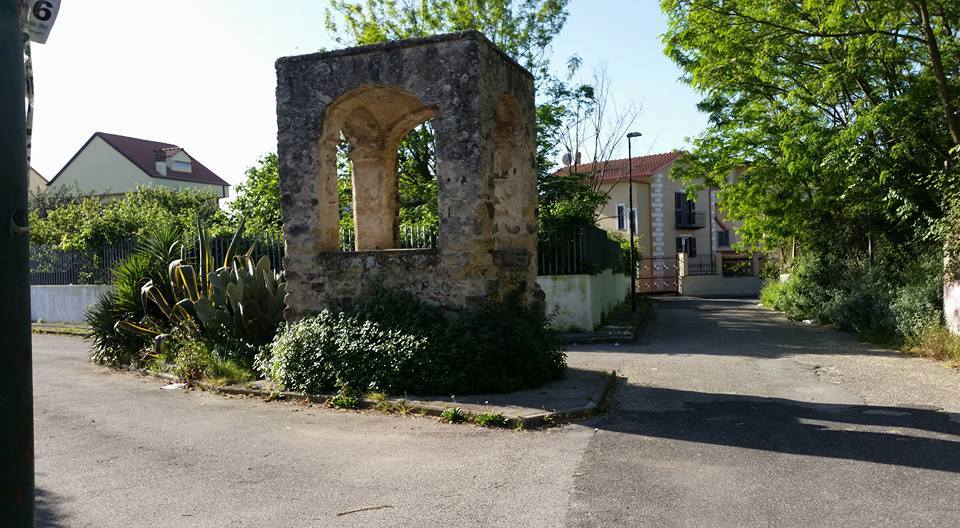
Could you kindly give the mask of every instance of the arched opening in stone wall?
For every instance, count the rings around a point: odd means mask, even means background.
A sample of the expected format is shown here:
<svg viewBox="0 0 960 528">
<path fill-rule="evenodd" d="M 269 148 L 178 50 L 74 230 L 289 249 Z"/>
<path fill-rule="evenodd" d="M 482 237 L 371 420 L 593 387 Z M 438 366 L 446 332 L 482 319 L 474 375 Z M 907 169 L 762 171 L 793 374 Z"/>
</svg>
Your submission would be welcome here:
<svg viewBox="0 0 960 528">
<path fill-rule="evenodd" d="M 338 234 L 336 246 L 359 251 L 394 249 L 400 247 L 399 216 L 398 147 L 402 139 L 436 114 L 436 109 L 425 105 L 415 96 L 403 90 L 386 86 L 364 86 L 342 95 L 328 107 L 319 144 L 321 165 L 318 172 L 318 206 L 328 212 L 321 214 L 320 222 L 325 224 L 324 232 L 331 232 L 326 224 L 333 223 Z M 346 241 L 339 220 L 342 212 L 353 213 L 352 233 Z M 342 202 L 344 170 L 349 172 L 352 201 L 347 208 Z"/>
<path fill-rule="evenodd" d="M 526 247 L 524 240 L 536 234 L 536 225 L 530 225 L 528 219 L 534 217 L 536 203 L 530 200 L 531 196 L 535 197 L 535 189 L 530 189 L 531 184 L 535 187 L 536 178 L 534 162 L 531 158 L 523 113 L 517 100 L 511 94 L 503 94 L 499 100 L 496 113 L 496 125 L 493 136 L 494 150 L 494 229 L 495 249 L 522 248 Z"/>
<path fill-rule="evenodd" d="M 424 248 L 436 246 L 439 225 L 437 164 L 436 153 L 436 138 L 432 120 L 428 120 L 415 128 L 402 138 L 397 149 L 397 162 L 400 233 L 400 248 Z"/>
</svg>

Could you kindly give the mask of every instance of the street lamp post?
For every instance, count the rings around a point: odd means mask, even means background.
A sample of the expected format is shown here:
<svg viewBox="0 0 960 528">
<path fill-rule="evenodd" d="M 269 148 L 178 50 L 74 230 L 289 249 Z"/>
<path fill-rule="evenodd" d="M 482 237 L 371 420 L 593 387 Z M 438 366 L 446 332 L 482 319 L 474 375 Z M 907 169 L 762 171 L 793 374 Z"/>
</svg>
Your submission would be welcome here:
<svg viewBox="0 0 960 528">
<path fill-rule="evenodd" d="M 628 190 L 629 194 L 628 205 L 629 209 L 628 213 L 629 221 L 629 248 L 630 254 L 629 258 L 631 283 L 631 308 L 632 312 L 636 312 L 636 283 L 635 238 L 636 220 L 634 212 L 633 195 L 632 145 L 631 140 L 636 137 L 640 137 L 642 133 L 636 132 L 627 133 L 628 147 L 628 176 L 629 186 Z"/>
</svg>

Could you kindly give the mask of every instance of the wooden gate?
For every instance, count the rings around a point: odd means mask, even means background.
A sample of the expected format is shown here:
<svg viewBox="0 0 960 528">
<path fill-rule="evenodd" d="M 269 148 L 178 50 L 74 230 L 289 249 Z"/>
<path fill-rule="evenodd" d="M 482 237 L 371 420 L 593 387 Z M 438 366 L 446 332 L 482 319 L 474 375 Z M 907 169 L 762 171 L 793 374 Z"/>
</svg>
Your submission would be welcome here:
<svg viewBox="0 0 960 528">
<path fill-rule="evenodd" d="M 678 273 L 679 269 L 677 257 L 645 257 L 639 259 L 637 263 L 637 292 L 644 294 L 655 294 L 678 293 L 679 289 Z"/>
</svg>

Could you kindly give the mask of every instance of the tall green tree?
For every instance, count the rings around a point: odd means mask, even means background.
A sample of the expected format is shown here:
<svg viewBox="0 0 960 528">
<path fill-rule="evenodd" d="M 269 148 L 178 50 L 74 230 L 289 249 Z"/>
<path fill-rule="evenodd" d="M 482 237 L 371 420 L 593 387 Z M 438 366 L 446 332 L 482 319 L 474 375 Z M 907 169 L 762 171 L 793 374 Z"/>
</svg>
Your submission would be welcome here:
<svg viewBox="0 0 960 528">
<path fill-rule="evenodd" d="M 678 169 L 688 178 L 700 178 L 722 188 L 721 199 L 728 213 L 744 222 L 743 232 L 748 243 L 770 247 L 794 238 L 815 246 L 831 245 L 859 249 L 878 240 L 907 251 L 927 243 L 960 190 L 956 156 L 960 135 L 958 108 L 960 66 L 960 3 L 955 0 L 783 0 L 661 0 L 670 25 L 664 38 L 667 54 L 686 71 L 685 80 L 704 95 L 699 107 L 711 117 L 708 129 L 695 139 L 693 152 Z"/>
<path fill-rule="evenodd" d="M 255 165 L 247 169 L 244 181 L 235 188 L 236 196 L 229 204 L 232 217 L 246 219 L 246 228 L 252 233 L 265 232 L 279 234 L 282 227 L 278 165 L 278 157 L 276 153 L 271 153 L 261 157 Z"/>
<path fill-rule="evenodd" d="M 339 44 L 362 45 L 464 30 L 480 30 L 498 47 L 532 72 L 538 89 L 538 161 L 541 175 L 547 174 L 552 164 L 550 160 L 560 140 L 561 126 L 567 116 L 565 104 L 575 94 L 565 83 L 551 75 L 549 70 L 552 42 L 566 21 L 568 0 L 369 0 L 362 2 L 343 0 L 331 0 L 326 16 L 327 28 Z M 413 131 L 403 140 L 398 151 L 398 165 L 402 223 L 435 223 L 437 218 L 435 140 L 432 129 L 427 122 Z"/>
</svg>

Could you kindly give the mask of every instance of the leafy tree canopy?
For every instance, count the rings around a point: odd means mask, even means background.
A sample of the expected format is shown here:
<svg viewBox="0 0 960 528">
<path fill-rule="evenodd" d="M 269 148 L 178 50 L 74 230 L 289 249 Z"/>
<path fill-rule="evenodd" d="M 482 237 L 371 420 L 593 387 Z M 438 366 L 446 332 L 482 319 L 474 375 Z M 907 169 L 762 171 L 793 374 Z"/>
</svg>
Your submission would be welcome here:
<svg viewBox="0 0 960 528">
<path fill-rule="evenodd" d="M 214 232 L 231 232 L 226 215 L 219 209 L 216 194 L 190 190 L 174 190 L 162 187 L 141 187 L 135 192 L 129 193 L 119 198 L 104 201 L 100 198 L 87 196 L 71 199 L 61 194 L 56 195 L 61 202 L 59 206 L 43 211 L 35 209 L 30 211 L 30 235 L 32 244 L 57 246 L 62 249 L 80 249 L 97 248 L 104 244 L 112 244 L 142 237 L 148 232 L 168 227 L 178 227 L 180 231 L 190 234 L 195 231 L 198 218 Z"/>
<path fill-rule="evenodd" d="M 247 230 L 254 233 L 261 232 L 280 233 L 282 225 L 277 154 L 271 153 L 261 157 L 255 166 L 247 168 L 245 181 L 236 186 L 236 197 L 229 204 L 232 217 L 246 219 L 246 226 Z"/>
<path fill-rule="evenodd" d="M 664 38 L 667 54 L 686 71 L 685 80 L 704 95 L 700 108 L 710 115 L 710 127 L 694 141 L 693 153 L 677 168 L 686 177 L 722 187 L 722 205 L 732 217 L 742 219 L 747 244 L 772 247 L 794 236 L 805 244 L 865 247 L 868 236 L 884 238 L 892 247 L 907 248 L 922 243 L 937 229 L 960 185 L 956 170 L 960 126 L 957 114 L 960 43 L 955 32 L 960 25 L 960 3 L 955 0 L 793 0 L 774 2 L 763 0 L 661 0 L 670 25 Z"/>
</svg>

